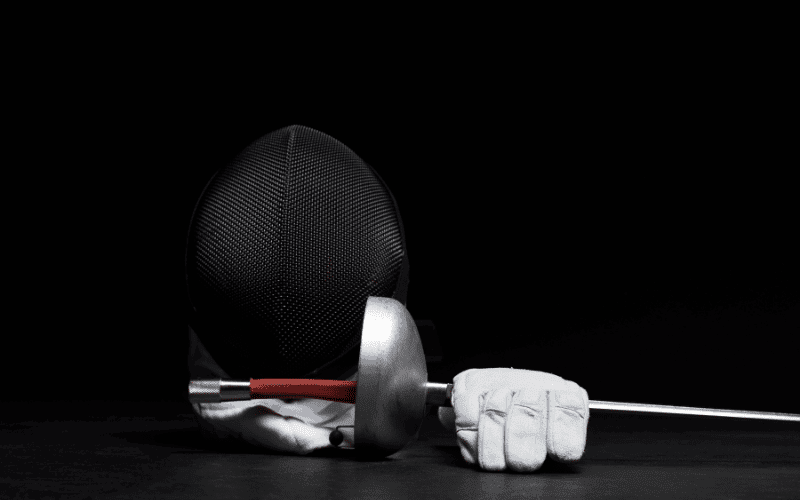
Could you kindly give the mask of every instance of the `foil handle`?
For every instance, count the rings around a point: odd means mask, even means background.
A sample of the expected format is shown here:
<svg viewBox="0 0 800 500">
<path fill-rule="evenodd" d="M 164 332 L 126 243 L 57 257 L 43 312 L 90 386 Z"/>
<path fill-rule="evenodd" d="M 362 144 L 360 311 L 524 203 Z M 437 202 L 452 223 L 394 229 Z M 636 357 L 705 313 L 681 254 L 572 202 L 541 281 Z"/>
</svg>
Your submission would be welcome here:
<svg viewBox="0 0 800 500">
<path fill-rule="evenodd" d="M 191 380 L 188 387 L 190 403 L 217 403 L 227 401 L 250 400 L 250 383 L 242 381 L 228 381 L 217 379 L 202 379 L 200 380 Z"/>
<path fill-rule="evenodd" d="M 427 392 L 426 397 L 426 405 L 445 407 L 452 407 L 451 396 L 452 394 L 453 384 L 427 382 L 426 385 Z"/>
</svg>

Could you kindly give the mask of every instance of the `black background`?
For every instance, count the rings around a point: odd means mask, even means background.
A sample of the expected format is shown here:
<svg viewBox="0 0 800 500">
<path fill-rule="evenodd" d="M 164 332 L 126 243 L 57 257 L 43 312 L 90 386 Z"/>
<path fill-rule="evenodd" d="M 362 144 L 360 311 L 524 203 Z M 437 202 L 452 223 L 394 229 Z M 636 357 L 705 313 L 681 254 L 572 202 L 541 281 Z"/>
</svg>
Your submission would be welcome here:
<svg viewBox="0 0 800 500">
<path fill-rule="evenodd" d="M 14 131 L 7 136 L 6 233 L 9 296 L 4 367 L 5 399 L 184 399 L 188 377 L 183 264 L 185 238 L 192 207 L 210 176 L 256 138 L 285 125 L 303 124 L 336 137 L 377 169 L 396 197 L 405 223 L 411 267 L 408 309 L 415 318 L 435 321 L 445 361 L 430 368 L 430 380 L 445 382 L 466 368 L 512 367 L 552 372 L 583 385 L 591 399 L 779 411 L 800 411 L 795 394 L 799 294 L 797 284 L 796 119 L 785 60 L 768 48 L 782 44 L 779 34 L 756 48 L 747 37 L 685 41 L 685 33 L 651 41 L 602 38 L 570 46 L 564 43 L 444 42 L 421 49 L 371 47 L 365 40 L 349 48 L 305 47 L 265 39 L 226 47 L 179 39 L 150 44 L 142 36 L 113 40 L 76 34 L 19 57 L 5 116 Z"/>
</svg>

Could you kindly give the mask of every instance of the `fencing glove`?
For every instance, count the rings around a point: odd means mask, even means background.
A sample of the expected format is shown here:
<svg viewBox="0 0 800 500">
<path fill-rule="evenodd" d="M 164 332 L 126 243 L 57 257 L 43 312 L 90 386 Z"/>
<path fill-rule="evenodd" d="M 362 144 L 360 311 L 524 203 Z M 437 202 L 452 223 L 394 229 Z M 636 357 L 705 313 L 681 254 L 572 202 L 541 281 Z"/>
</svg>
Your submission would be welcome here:
<svg viewBox="0 0 800 500">
<path fill-rule="evenodd" d="M 479 465 L 481 469 L 492 471 L 510 470 L 520 472 L 532 472 L 539 469 L 547 456 L 560 463 L 574 463 L 581 458 L 585 450 L 589 413 L 587 391 L 575 383 L 549 373 L 509 368 L 471 369 L 461 372 L 455 377 L 451 399 L 453 408 L 440 407 L 438 413 L 440 421 L 445 427 L 455 432 L 462 456 L 467 463 Z"/>
</svg>

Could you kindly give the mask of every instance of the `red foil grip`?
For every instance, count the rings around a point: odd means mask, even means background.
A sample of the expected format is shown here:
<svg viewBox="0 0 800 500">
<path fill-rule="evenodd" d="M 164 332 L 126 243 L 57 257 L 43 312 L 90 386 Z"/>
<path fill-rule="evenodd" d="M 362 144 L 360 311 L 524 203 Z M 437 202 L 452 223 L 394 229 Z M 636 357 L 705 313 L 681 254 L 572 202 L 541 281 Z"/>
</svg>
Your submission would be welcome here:
<svg viewBox="0 0 800 500">
<path fill-rule="evenodd" d="M 250 395 L 252 399 L 302 399 L 307 398 L 355 404 L 357 381 L 301 379 L 250 379 Z"/>
</svg>

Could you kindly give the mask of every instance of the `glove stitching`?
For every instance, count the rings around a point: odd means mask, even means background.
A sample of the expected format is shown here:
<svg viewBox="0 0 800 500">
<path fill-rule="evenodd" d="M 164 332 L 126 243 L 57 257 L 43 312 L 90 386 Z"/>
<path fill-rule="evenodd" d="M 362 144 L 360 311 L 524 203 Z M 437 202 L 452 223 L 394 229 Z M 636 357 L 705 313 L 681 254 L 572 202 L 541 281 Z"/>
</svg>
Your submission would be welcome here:
<svg viewBox="0 0 800 500">
<path fill-rule="evenodd" d="M 523 404 L 516 403 L 512 406 L 516 406 L 521 408 L 525 408 L 537 413 L 543 413 L 545 410 L 541 408 L 534 408 L 530 406 Z"/>
<path fill-rule="evenodd" d="M 579 411 L 572 408 L 560 406 L 557 406 L 556 404 L 555 408 L 563 410 L 575 415 L 583 419 L 585 416 Z"/>
</svg>

